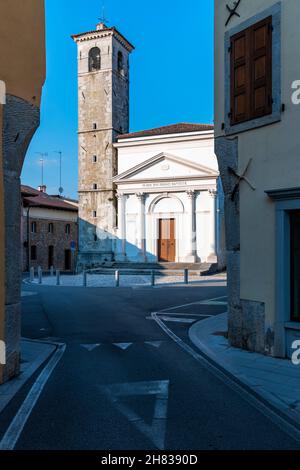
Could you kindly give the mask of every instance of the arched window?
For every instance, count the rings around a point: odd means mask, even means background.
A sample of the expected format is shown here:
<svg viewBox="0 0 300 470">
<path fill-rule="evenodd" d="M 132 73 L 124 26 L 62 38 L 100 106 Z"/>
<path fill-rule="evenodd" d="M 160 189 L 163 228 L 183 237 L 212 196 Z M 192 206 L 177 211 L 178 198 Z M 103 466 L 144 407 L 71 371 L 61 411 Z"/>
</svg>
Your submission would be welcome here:
<svg viewBox="0 0 300 470">
<path fill-rule="evenodd" d="M 71 227 L 70 224 L 67 224 L 65 228 L 65 233 L 68 235 L 70 235 L 71 231 Z"/>
<path fill-rule="evenodd" d="M 53 223 L 49 223 L 48 228 L 48 233 L 53 234 L 54 232 L 54 227 Z"/>
<path fill-rule="evenodd" d="M 89 72 L 92 72 L 97 71 L 101 69 L 101 53 L 99 48 L 97 47 L 93 47 L 89 52 Z"/>
<path fill-rule="evenodd" d="M 121 51 L 119 51 L 118 54 L 118 71 L 121 73 L 125 72 L 124 71 L 124 64 L 123 55 Z"/>
</svg>

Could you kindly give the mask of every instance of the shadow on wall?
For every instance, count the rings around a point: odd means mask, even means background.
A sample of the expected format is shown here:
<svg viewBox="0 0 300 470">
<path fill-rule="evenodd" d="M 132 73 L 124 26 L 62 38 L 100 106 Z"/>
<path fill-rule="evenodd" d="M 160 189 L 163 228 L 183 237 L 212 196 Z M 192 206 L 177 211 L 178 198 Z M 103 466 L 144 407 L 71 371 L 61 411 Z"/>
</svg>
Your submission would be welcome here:
<svg viewBox="0 0 300 470">
<path fill-rule="evenodd" d="M 145 238 L 140 239 L 137 226 L 135 233 L 136 242 L 131 242 L 125 239 L 121 239 L 117 234 L 118 230 L 114 233 L 104 230 L 89 222 L 79 218 L 78 226 L 79 232 L 77 263 L 77 272 L 81 272 L 84 269 L 88 269 L 100 267 L 108 263 L 117 262 L 147 263 L 168 262 L 172 263 L 181 262 L 189 262 L 184 260 L 184 256 L 190 257 L 190 253 L 182 253 L 181 260 L 178 261 L 176 244 L 179 241 L 174 238 L 157 238 L 151 240 L 152 250 L 146 249 L 147 245 Z M 197 236 L 195 231 L 192 236 L 192 240 L 194 247 L 193 251 L 196 263 L 206 263 L 207 259 L 202 259 L 197 255 L 196 242 Z M 219 252 L 219 268 L 224 269 L 222 254 Z M 183 236 L 180 241 L 185 241 Z"/>
</svg>

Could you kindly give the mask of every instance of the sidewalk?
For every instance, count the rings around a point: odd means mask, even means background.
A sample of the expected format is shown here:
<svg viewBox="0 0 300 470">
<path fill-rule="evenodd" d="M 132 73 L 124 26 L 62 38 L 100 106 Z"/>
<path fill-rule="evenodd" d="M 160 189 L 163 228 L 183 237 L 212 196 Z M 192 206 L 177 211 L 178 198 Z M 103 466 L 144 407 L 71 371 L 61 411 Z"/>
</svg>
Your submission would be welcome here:
<svg viewBox="0 0 300 470">
<path fill-rule="evenodd" d="M 40 367 L 52 354 L 56 350 L 56 345 L 40 341 L 38 341 L 23 339 L 21 342 L 21 374 L 16 378 L 0 386 L 0 414 L 14 396 L 19 392 L 22 387 L 34 374 Z"/>
<path fill-rule="evenodd" d="M 293 365 L 291 361 L 278 359 L 230 347 L 227 339 L 221 334 L 227 332 L 227 314 L 222 314 L 196 323 L 191 328 L 189 332 L 190 339 L 198 349 L 207 356 L 228 373 L 232 375 L 258 397 L 269 403 L 273 409 L 282 414 L 300 428 L 300 366 Z"/>
</svg>

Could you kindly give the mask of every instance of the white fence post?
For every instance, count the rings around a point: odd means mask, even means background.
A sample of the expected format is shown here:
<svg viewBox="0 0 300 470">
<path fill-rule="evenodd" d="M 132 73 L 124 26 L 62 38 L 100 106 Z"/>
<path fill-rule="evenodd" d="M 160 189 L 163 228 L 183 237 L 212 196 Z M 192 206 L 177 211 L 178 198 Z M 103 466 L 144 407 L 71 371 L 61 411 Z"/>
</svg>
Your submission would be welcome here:
<svg viewBox="0 0 300 470">
<path fill-rule="evenodd" d="M 59 286 L 60 286 L 60 271 L 58 270 L 56 270 L 56 285 Z"/>
<path fill-rule="evenodd" d="M 120 285 L 120 271 L 118 270 L 116 271 L 115 272 L 115 287 L 119 287 Z"/>
</svg>

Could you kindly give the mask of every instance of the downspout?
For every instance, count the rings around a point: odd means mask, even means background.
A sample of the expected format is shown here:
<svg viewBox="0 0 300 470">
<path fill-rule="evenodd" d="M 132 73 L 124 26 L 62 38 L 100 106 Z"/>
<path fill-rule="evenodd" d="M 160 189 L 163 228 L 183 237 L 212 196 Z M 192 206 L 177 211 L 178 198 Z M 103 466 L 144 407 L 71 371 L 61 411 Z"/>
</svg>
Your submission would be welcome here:
<svg viewBox="0 0 300 470">
<path fill-rule="evenodd" d="M 27 264 L 28 272 L 30 272 L 30 210 L 31 206 L 28 206 L 27 211 Z"/>
</svg>

